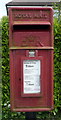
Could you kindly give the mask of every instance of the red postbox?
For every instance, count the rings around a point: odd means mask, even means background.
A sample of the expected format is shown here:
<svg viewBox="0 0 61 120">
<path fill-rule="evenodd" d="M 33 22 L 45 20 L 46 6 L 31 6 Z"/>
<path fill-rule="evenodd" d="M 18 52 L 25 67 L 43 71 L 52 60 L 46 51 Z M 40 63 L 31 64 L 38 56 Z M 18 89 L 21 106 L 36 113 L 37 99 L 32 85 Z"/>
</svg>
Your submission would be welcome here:
<svg viewBox="0 0 61 120">
<path fill-rule="evenodd" d="M 48 111 L 53 109 L 53 48 L 53 12 L 52 8 L 48 7 L 27 7 L 19 7 L 21 8 L 15 7 L 11 7 L 13 8 L 9 8 L 9 38 L 10 56 L 10 87 L 11 109 L 14 111 L 23 111 L 27 112 L 34 111 Z"/>
</svg>

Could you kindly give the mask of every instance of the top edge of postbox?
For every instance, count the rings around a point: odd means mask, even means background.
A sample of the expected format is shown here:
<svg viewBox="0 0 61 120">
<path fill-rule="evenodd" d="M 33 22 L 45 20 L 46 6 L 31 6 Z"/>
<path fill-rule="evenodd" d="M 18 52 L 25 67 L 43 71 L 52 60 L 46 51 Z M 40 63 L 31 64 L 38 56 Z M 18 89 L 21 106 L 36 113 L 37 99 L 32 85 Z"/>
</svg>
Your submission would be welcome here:
<svg viewBox="0 0 61 120">
<path fill-rule="evenodd" d="M 31 9 L 34 10 L 32 9 L 36 10 L 38 9 L 45 10 L 52 10 L 53 12 L 53 8 L 51 7 L 46 7 L 34 6 L 25 6 L 21 7 L 22 6 L 18 7 L 9 7 L 10 11 L 11 10 L 19 9 L 17 10 L 21 9 L 19 10 L 23 9 L 27 10 L 25 9 Z"/>
</svg>

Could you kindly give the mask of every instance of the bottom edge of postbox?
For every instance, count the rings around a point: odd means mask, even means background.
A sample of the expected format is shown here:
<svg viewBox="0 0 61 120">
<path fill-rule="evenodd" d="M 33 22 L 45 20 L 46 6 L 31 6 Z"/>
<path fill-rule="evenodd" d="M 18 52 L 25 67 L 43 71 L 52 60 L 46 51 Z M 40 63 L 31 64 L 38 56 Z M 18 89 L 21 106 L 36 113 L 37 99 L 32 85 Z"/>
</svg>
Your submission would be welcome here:
<svg viewBox="0 0 61 120">
<path fill-rule="evenodd" d="M 47 108 L 12 108 L 11 111 L 16 112 L 32 112 L 35 111 L 33 112 L 44 111 L 50 111 L 54 109 L 54 107 L 49 107 Z"/>
</svg>

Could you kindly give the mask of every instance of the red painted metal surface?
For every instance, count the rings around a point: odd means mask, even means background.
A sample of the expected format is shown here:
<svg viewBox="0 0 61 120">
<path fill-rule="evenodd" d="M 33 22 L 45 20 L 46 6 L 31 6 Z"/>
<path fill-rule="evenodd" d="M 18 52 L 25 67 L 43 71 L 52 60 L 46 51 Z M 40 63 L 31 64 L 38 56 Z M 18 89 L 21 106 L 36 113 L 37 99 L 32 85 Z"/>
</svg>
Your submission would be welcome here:
<svg viewBox="0 0 61 120">
<path fill-rule="evenodd" d="M 27 112 L 34 111 L 48 111 L 53 109 L 53 48 L 53 12 L 52 8 L 27 8 L 23 7 L 25 8 L 9 8 L 9 37 L 10 55 L 10 92 L 11 106 L 11 110 L 14 111 L 29 111 Z M 23 92 L 24 88 L 24 84 L 23 61 L 25 60 L 40 60 L 40 75 L 41 73 L 40 80 L 40 85 L 41 89 L 39 93 L 34 93 L 28 94 Z M 30 57 L 29 54 L 30 51 L 34 51 L 35 53 L 35 55 Z"/>
</svg>

